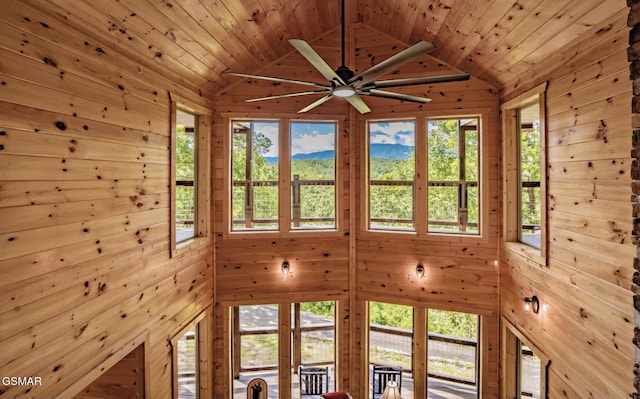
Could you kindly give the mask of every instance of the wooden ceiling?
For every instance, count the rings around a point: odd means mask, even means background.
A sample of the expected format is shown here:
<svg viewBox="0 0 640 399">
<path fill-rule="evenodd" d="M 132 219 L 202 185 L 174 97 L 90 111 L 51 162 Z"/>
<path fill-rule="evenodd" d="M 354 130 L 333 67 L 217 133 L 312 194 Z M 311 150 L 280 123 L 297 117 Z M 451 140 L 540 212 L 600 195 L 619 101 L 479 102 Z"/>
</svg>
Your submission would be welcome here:
<svg viewBox="0 0 640 399">
<path fill-rule="evenodd" d="M 47 17 L 56 19 L 106 45 L 115 46 L 119 51 L 144 65 L 180 81 L 208 96 L 221 92 L 237 78 L 222 77 L 221 72 L 228 69 L 241 72 L 256 73 L 294 50 L 287 40 L 291 38 L 301 38 L 310 42 L 340 28 L 340 0 L 23 0 L 27 5 Z M 438 48 L 430 54 L 457 70 L 468 72 L 501 90 L 576 41 L 580 36 L 606 30 L 619 20 L 627 8 L 625 0 L 346 0 L 346 22 L 363 24 L 408 46 L 422 39 L 432 41 Z"/>
</svg>

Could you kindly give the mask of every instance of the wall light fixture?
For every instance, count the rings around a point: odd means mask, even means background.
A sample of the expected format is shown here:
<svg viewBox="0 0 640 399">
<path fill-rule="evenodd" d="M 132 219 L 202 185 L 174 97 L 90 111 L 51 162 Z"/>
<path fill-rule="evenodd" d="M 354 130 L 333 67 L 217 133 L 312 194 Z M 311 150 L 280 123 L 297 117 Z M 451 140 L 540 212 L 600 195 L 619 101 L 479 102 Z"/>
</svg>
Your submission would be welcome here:
<svg viewBox="0 0 640 399">
<path fill-rule="evenodd" d="M 281 267 L 281 271 L 283 275 L 287 275 L 290 271 L 290 264 L 286 260 L 282 263 Z"/>
<path fill-rule="evenodd" d="M 423 278 L 425 273 L 425 269 L 423 265 L 420 262 L 416 267 L 415 273 L 416 271 L 416 276 L 420 279 L 422 279 Z"/>
<path fill-rule="evenodd" d="M 528 310 L 532 310 L 534 314 L 538 314 L 540 309 L 540 304 L 539 300 L 537 296 L 533 295 L 534 296 L 522 298 L 525 303 L 525 308 Z"/>
</svg>

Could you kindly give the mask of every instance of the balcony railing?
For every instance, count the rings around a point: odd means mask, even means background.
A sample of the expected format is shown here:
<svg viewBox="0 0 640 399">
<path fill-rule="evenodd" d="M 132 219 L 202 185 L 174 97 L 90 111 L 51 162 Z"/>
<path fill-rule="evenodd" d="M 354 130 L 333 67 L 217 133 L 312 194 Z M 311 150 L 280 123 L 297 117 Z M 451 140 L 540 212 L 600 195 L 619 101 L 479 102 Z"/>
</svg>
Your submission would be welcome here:
<svg viewBox="0 0 640 399">
<path fill-rule="evenodd" d="M 277 214 L 277 210 L 278 204 L 277 197 L 272 200 L 261 201 L 256 195 L 257 188 L 271 187 L 278 187 L 278 181 L 268 180 L 240 181 L 237 180 L 233 182 L 233 186 L 242 188 L 242 196 L 244 199 L 244 218 L 237 218 L 233 219 L 233 225 L 238 227 L 253 228 L 256 224 L 261 225 L 277 225 L 278 221 Z M 335 216 L 323 216 L 303 217 L 305 207 L 312 204 L 305 204 L 302 199 L 303 195 L 303 187 L 318 187 L 335 186 L 335 180 L 318 179 L 306 180 L 300 179 L 299 175 L 294 175 L 291 182 L 292 202 L 292 223 L 293 227 L 299 227 L 303 224 L 321 224 L 322 226 L 335 225 Z M 259 212 L 263 214 L 265 209 L 273 216 L 259 218 L 254 216 L 257 210 L 263 210 Z M 335 214 L 335 195 L 330 197 L 334 201 L 333 208 Z M 234 206 L 240 205 L 234 202 Z"/>
</svg>

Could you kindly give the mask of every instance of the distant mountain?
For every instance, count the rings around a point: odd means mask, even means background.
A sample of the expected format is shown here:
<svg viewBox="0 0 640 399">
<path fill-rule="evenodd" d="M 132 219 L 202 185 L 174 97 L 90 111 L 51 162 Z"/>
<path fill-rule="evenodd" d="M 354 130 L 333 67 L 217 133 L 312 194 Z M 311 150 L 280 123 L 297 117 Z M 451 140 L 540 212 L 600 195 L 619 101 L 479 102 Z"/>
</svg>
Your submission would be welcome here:
<svg viewBox="0 0 640 399">
<path fill-rule="evenodd" d="M 371 147 L 371 158 L 383 158 L 404 160 L 409 158 L 414 150 L 414 147 L 397 144 L 373 144 Z M 301 154 L 297 154 L 292 157 L 293 160 L 327 160 L 334 159 L 334 151 L 330 150 Z M 274 163 L 278 161 L 278 157 L 265 157 L 266 161 L 270 163 Z"/>
<path fill-rule="evenodd" d="M 411 154 L 414 150 L 414 147 L 397 144 L 372 144 L 370 149 L 371 153 L 371 158 L 384 158 L 397 159 L 404 160 L 410 158 Z"/>
</svg>

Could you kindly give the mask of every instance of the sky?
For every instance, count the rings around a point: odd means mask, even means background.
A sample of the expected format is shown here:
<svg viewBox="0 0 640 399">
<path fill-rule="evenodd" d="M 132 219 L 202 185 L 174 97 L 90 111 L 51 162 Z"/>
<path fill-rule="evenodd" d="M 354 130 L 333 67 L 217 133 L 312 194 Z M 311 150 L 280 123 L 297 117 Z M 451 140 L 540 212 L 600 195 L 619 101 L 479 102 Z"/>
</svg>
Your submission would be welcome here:
<svg viewBox="0 0 640 399">
<path fill-rule="evenodd" d="M 332 122 L 291 122 L 291 155 L 312 153 L 329 150 L 335 150 L 336 125 Z M 263 122 L 253 122 L 255 132 L 263 134 L 271 140 L 272 144 L 269 150 L 265 155 L 267 157 L 278 157 L 278 122 L 265 121 Z"/>
<path fill-rule="evenodd" d="M 392 121 L 390 122 L 371 122 L 369 125 L 370 144 L 399 144 L 414 147 L 415 145 L 415 121 Z"/>
</svg>

